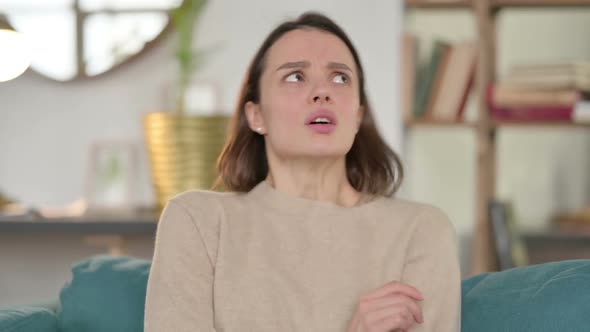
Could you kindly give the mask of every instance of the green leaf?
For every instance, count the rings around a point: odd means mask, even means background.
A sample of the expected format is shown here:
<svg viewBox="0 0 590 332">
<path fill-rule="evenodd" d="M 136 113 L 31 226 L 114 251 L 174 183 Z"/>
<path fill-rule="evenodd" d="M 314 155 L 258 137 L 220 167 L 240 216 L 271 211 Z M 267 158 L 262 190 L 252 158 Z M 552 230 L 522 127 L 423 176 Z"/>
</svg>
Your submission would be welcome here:
<svg viewBox="0 0 590 332">
<path fill-rule="evenodd" d="M 176 110 L 180 113 L 184 112 L 184 107 L 183 103 L 185 91 L 190 81 L 192 75 L 204 62 L 202 53 L 193 49 L 195 26 L 208 0 L 185 0 L 180 6 L 172 11 L 172 21 L 177 33 L 176 48 L 175 55 L 179 65 L 179 70 L 178 89 L 180 89 L 178 96 Z"/>
</svg>

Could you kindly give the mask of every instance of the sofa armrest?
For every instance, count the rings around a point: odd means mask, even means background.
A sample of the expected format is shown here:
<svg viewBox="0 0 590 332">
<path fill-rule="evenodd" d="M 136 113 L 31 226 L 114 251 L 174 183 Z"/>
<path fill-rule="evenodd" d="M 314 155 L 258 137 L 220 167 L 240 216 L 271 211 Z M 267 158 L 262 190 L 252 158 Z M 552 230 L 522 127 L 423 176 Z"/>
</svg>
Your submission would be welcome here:
<svg viewBox="0 0 590 332">
<path fill-rule="evenodd" d="M 512 331 L 525 332 L 566 331 L 586 331 L 590 325 L 590 259 L 554 262 L 534 265 L 478 275 L 463 281 L 462 288 L 462 331 L 467 332 L 475 331 L 480 332 Z"/>
<path fill-rule="evenodd" d="M 58 328 L 58 323 L 55 310 L 51 307 L 54 303 L 46 303 L 38 305 L 27 305 L 4 308 L 0 308 L 0 331 L 7 332 L 57 332 Z"/>
</svg>

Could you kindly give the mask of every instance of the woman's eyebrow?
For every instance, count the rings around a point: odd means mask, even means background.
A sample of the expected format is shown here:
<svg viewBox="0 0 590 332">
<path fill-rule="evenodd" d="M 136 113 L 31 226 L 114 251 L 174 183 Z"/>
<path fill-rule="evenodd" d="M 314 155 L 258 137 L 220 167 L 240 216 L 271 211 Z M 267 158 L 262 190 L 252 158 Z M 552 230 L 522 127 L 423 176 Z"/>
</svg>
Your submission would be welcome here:
<svg viewBox="0 0 590 332">
<path fill-rule="evenodd" d="M 283 64 L 277 68 L 277 71 L 287 69 L 299 68 L 299 69 L 308 67 L 310 66 L 310 62 L 308 61 L 298 61 L 294 62 L 288 62 Z"/>
<path fill-rule="evenodd" d="M 351 68 L 347 65 L 343 63 L 330 62 L 328 65 L 328 68 L 331 69 L 345 70 L 351 72 L 351 73 L 353 72 Z"/>
<path fill-rule="evenodd" d="M 301 69 L 306 68 L 310 66 L 310 62 L 308 61 L 296 61 L 294 62 L 288 62 L 283 64 L 277 68 L 277 71 L 287 69 L 296 69 L 294 68 Z M 352 73 L 353 72 L 351 68 L 347 65 L 343 63 L 333 62 L 329 62 L 327 66 L 328 69 L 346 70 Z"/>
</svg>

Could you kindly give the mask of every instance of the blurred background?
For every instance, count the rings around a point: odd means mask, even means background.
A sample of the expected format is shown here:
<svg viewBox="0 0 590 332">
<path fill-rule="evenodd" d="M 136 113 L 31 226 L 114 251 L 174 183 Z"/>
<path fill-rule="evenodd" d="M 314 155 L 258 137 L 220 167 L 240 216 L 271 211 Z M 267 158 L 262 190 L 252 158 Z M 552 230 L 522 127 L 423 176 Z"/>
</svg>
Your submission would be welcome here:
<svg viewBox="0 0 590 332">
<path fill-rule="evenodd" d="M 588 219 L 590 200 L 590 105 L 590 1 L 335 1 L 258 1 L 102 0 L 0 1 L 0 209 L 0 307 L 54 298 L 69 277 L 71 264 L 100 253 L 151 258 L 158 213 L 164 201 L 179 191 L 210 186 L 214 174 L 210 171 L 224 139 L 224 131 L 249 61 L 267 33 L 280 22 L 312 9 L 329 15 L 346 30 L 357 48 L 366 71 L 367 89 L 382 136 L 403 157 L 407 174 L 399 196 L 436 205 L 446 212 L 458 232 L 463 276 L 545 261 L 590 257 L 590 229 Z"/>
</svg>

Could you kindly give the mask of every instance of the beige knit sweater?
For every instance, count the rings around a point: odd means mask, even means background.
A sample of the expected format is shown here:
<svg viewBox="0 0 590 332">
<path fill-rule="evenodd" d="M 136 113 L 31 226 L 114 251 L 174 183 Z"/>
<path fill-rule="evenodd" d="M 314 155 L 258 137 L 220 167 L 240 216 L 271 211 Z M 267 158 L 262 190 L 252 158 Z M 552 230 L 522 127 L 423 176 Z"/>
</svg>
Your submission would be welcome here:
<svg viewBox="0 0 590 332">
<path fill-rule="evenodd" d="M 190 191 L 173 198 L 166 207 L 159 222 L 154 255 L 147 290 L 145 314 L 145 331 L 205 331 L 226 331 L 286 332 L 291 331 L 345 332 L 361 295 L 396 279 L 420 289 L 425 298 L 421 303 L 425 323 L 417 325 L 409 331 L 455 332 L 460 330 L 460 276 L 455 232 L 447 217 L 437 208 L 400 199 L 380 196 L 368 199 L 354 207 L 342 207 L 331 203 L 296 197 L 278 191 L 264 180 L 247 194 Z"/>
</svg>

